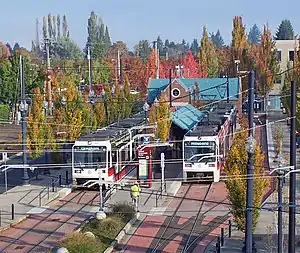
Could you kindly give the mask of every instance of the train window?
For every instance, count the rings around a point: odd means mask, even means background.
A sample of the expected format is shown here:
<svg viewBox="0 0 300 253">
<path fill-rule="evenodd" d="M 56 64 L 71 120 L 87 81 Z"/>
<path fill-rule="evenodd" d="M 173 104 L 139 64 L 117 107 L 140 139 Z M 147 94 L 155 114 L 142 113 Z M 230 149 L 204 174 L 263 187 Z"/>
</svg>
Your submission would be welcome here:
<svg viewBox="0 0 300 253">
<path fill-rule="evenodd" d="M 112 151 L 112 160 L 113 164 L 116 164 L 117 160 L 117 151 Z"/>
</svg>

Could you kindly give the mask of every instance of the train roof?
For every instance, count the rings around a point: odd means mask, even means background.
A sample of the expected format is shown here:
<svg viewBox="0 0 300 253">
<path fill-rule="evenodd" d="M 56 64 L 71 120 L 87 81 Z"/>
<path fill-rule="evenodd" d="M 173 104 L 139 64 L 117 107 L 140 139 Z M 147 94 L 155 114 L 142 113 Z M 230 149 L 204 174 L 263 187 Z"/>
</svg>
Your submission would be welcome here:
<svg viewBox="0 0 300 253">
<path fill-rule="evenodd" d="M 80 137 L 77 141 L 90 141 L 95 140 L 100 141 L 113 140 L 111 141 L 117 140 L 125 136 L 129 135 L 128 129 L 132 128 L 132 127 L 141 125 L 145 122 L 145 118 L 143 113 L 138 113 L 132 117 L 124 119 L 119 120 L 119 122 L 116 122 L 104 128 L 100 129 L 98 129 L 95 131 Z"/>
<path fill-rule="evenodd" d="M 213 136 L 217 135 L 222 125 L 224 124 L 228 117 L 226 116 L 231 114 L 236 108 L 235 104 L 233 103 L 219 103 L 209 111 L 207 113 L 206 117 L 201 120 L 193 129 L 186 134 L 186 136 Z"/>
</svg>

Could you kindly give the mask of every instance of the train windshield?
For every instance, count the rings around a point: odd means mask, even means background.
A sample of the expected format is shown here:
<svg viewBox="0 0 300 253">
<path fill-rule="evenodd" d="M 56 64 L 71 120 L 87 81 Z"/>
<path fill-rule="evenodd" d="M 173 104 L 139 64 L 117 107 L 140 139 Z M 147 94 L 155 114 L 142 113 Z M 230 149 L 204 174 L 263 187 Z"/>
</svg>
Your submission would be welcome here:
<svg viewBox="0 0 300 253">
<path fill-rule="evenodd" d="M 184 158 L 186 162 L 202 163 L 215 162 L 216 160 L 216 145 L 214 141 L 185 141 L 184 144 Z"/>
<path fill-rule="evenodd" d="M 74 157 L 73 161 L 74 163 L 74 167 L 84 168 L 85 167 L 98 167 L 105 168 L 106 166 L 106 151 L 107 151 L 106 147 L 102 146 L 94 146 L 96 147 L 88 146 L 74 146 Z"/>
</svg>

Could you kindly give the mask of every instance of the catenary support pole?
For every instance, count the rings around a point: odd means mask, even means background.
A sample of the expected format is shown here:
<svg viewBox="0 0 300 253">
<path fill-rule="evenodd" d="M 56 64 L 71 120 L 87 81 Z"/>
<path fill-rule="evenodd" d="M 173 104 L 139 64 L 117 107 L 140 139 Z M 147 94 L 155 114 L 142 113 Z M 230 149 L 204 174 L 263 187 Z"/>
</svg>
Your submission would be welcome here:
<svg viewBox="0 0 300 253">
<path fill-rule="evenodd" d="M 172 106 L 172 69 L 169 69 L 169 97 L 170 109 Z"/>
<path fill-rule="evenodd" d="M 253 218 L 253 184 L 254 184 L 253 180 L 254 168 L 253 159 L 253 155 L 250 151 L 248 154 L 247 174 L 247 178 L 246 207 L 246 253 L 252 253 L 252 242 L 253 236 L 252 238 Z M 253 108 L 254 98 L 254 71 L 249 72 L 249 82 L 248 103 L 249 109 L 248 113 L 249 131 L 249 136 L 253 136 L 253 129 L 254 111 L 253 113 L 254 107 Z"/>
<path fill-rule="evenodd" d="M 227 90 L 226 88 L 227 94 L 227 103 L 231 102 L 230 101 L 230 97 L 229 93 L 230 95 L 229 90 L 229 70 L 227 70 Z"/>
<path fill-rule="evenodd" d="M 24 66 L 24 60 L 22 56 L 20 56 L 20 69 L 21 79 L 20 77 L 21 83 L 21 111 L 22 125 L 21 123 L 22 131 L 22 137 L 23 157 L 23 176 L 22 180 L 24 186 L 29 184 L 29 178 L 27 170 L 27 135 L 26 116 L 27 102 L 26 104 L 25 92 L 26 88 L 25 85 Z"/>
<path fill-rule="evenodd" d="M 295 253 L 295 221 L 296 223 L 295 214 L 295 208 L 296 186 L 296 173 L 291 173 L 290 176 L 289 200 L 289 230 L 288 249 L 288 253 Z M 292 170 L 296 170 L 296 82 L 292 80 L 291 87 L 291 106 L 290 110 L 291 114 L 290 139 L 290 166 L 294 166 Z"/>
<path fill-rule="evenodd" d="M 278 175 L 278 243 L 277 241 L 278 249 L 278 253 L 283 253 L 283 219 L 282 212 L 283 192 L 282 194 L 283 186 L 283 179 L 284 173 L 281 169 L 277 171 Z"/>
</svg>

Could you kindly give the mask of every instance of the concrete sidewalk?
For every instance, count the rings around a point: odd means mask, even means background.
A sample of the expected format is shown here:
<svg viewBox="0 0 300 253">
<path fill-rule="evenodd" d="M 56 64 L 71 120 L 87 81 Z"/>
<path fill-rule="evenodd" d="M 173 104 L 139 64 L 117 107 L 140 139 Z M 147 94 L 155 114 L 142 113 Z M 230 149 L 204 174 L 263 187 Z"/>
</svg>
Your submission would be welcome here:
<svg viewBox="0 0 300 253">
<path fill-rule="evenodd" d="M 5 229 L 14 224 L 18 223 L 26 218 L 30 214 L 39 213 L 52 201 L 58 198 L 62 198 L 71 192 L 71 188 L 68 184 L 67 186 L 65 180 L 66 170 L 71 175 L 69 167 L 62 169 L 50 169 L 50 175 L 39 175 L 38 178 L 33 177 L 30 181 L 30 185 L 26 186 L 17 186 L 12 188 L 5 193 L 0 194 L 0 230 Z M 61 186 L 59 180 L 59 175 L 61 175 Z"/>
<path fill-rule="evenodd" d="M 263 208 L 261 211 L 257 226 L 254 235 L 254 240 L 258 249 L 257 253 L 264 252 L 273 252 L 277 250 L 277 217 L 278 217 L 276 205 L 273 204 L 277 202 L 277 191 L 276 191 L 270 195 L 263 204 Z M 285 121 L 278 122 L 279 119 L 285 117 L 280 111 L 276 113 L 271 113 L 268 118 L 267 127 L 268 152 L 269 158 L 270 169 L 278 167 L 275 157 L 275 152 L 274 139 L 276 128 L 282 128 L 284 132 L 283 145 L 283 155 L 286 159 L 285 164 L 287 167 L 289 163 L 290 143 L 290 130 Z M 244 233 L 234 230 L 232 238 L 225 238 L 225 244 L 221 249 L 221 253 L 241 253 L 242 251 L 244 237 Z M 287 246 L 288 232 L 288 208 L 284 208 L 283 219 L 284 235 L 284 245 Z M 300 230 L 300 217 L 299 213 L 296 217 L 296 242 L 299 242 Z M 289 179 L 287 179 L 283 190 L 284 202 L 288 203 L 288 195 Z M 211 245 L 206 249 L 205 253 L 211 252 L 215 252 L 215 248 L 216 240 L 211 243 Z M 300 190 L 300 178 L 297 174 L 297 190 Z M 300 195 L 296 195 L 296 203 L 300 205 Z M 300 253 L 300 247 L 295 251 Z M 287 248 L 285 248 L 283 252 L 287 252 Z M 298 157 L 297 165 L 300 162 Z M 271 124 L 269 123 L 275 121 L 276 122 Z M 296 210 L 298 214 L 300 210 Z"/>
</svg>

